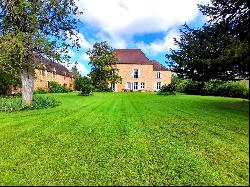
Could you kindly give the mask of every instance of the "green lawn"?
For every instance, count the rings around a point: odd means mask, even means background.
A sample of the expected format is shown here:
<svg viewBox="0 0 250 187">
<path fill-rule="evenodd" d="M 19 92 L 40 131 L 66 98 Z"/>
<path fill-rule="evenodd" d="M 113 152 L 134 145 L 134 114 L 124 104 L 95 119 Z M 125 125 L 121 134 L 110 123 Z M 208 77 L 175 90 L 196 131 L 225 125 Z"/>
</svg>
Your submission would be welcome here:
<svg viewBox="0 0 250 187">
<path fill-rule="evenodd" d="M 240 99 L 217 97 L 180 95 L 172 96 L 160 96 L 153 93 L 95 93 L 94 96 L 84 97 L 72 93 L 68 94 L 55 94 L 62 104 L 56 108 L 10 113 L 0 112 L 0 185 L 249 185 L 249 107 L 247 102 Z"/>
</svg>

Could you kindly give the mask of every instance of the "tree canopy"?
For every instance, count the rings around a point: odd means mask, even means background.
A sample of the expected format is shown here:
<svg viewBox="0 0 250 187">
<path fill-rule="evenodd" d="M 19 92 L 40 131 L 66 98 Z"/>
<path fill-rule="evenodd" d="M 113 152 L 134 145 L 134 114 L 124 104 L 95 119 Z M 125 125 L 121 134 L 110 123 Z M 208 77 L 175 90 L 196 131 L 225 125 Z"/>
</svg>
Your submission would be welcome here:
<svg viewBox="0 0 250 187">
<path fill-rule="evenodd" d="M 79 48 L 79 39 L 77 35 L 78 32 L 76 23 L 78 22 L 76 15 L 80 14 L 74 0 L 45 0 L 0 0 L 0 45 L 1 51 L 7 51 L 9 55 L 6 55 L 1 52 L 0 59 L 1 68 L 7 71 L 9 67 L 16 70 L 16 72 L 20 72 L 22 82 L 23 98 L 26 103 L 32 102 L 31 101 L 33 93 L 34 75 L 34 69 L 37 57 L 42 57 L 50 59 L 54 62 L 58 62 L 69 59 L 67 52 L 69 47 L 74 47 Z M 25 99 L 25 95 L 30 97 Z"/>
<path fill-rule="evenodd" d="M 91 71 L 89 75 L 91 77 L 94 88 L 98 91 L 103 91 L 110 90 L 109 85 L 109 84 L 114 83 L 120 82 L 121 78 L 118 74 L 118 69 L 116 68 L 116 64 L 118 60 L 116 56 L 113 52 L 112 46 L 111 48 L 106 41 L 98 43 L 97 41 L 93 46 L 93 49 L 86 51 L 89 56 L 90 60 L 89 64 L 91 65 Z"/>
<path fill-rule="evenodd" d="M 249 79 L 248 60 L 249 62 L 249 45 L 248 41 L 249 35 L 249 17 L 248 19 L 249 7 L 247 1 L 225 1 L 211 0 L 212 6 L 204 5 L 198 6 L 203 13 L 212 19 L 201 28 L 197 29 L 191 29 L 186 23 L 180 31 L 180 40 L 174 39 L 177 46 L 178 44 L 178 50 L 171 50 L 171 53 L 165 55 L 169 59 L 168 63 L 173 71 L 174 71 L 181 77 L 201 81 L 207 81 L 211 79 L 230 80 L 245 79 L 243 78 Z"/>
</svg>

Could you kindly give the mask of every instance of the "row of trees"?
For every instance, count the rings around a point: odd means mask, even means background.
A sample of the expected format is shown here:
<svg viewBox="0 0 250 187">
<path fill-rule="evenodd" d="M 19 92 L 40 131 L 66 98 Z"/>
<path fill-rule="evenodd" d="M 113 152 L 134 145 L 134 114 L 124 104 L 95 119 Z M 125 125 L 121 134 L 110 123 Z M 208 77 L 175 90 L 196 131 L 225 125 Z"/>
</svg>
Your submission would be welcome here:
<svg viewBox="0 0 250 187">
<path fill-rule="evenodd" d="M 176 72 L 179 77 L 184 78 L 190 78 L 197 81 L 208 81 L 212 79 L 227 80 L 249 79 L 249 70 L 248 66 L 249 56 L 249 1 L 245 0 L 211 0 L 211 6 L 207 5 L 199 5 L 199 8 L 202 13 L 210 18 L 209 22 L 199 29 L 193 29 L 185 24 L 181 30 L 180 40 L 174 39 L 177 46 L 178 44 L 178 50 L 171 50 L 170 54 L 166 55 L 168 64 L 174 72 Z"/>
</svg>

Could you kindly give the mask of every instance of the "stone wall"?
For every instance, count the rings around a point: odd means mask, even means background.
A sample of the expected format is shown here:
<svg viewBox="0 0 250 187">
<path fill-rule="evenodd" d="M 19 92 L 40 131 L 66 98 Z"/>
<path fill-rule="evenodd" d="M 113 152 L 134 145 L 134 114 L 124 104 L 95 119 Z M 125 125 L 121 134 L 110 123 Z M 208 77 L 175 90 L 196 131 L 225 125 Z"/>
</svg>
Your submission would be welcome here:
<svg viewBox="0 0 250 187">
<path fill-rule="evenodd" d="M 161 85 L 168 84 L 171 82 L 171 72 L 169 71 L 160 71 L 162 75 L 160 79 L 156 79 L 156 71 L 153 71 L 153 65 L 149 64 L 150 65 L 140 64 L 116 64 L 117 68 L 119 69 L 118 73 L 122 78 L 122 83 L 120 83 L 116 84 L 116 88 L 115 91 L 123 91 L 124 89 L 128 89 L 127 86 L 127 82 L 132 82 L 130 83 L 138 82 L 138 91 L 155 91 L 156 89 L 156 83 L 161 81 Z M 133 69 L 138 69 L 139 71 L 139 77 L 134 79 L 133 75 Z M 145 89 L 141 88 L 141 82 L 145 83 Z"/>
<path fill-rule="evenodd" d="M 58 82 L 60 84 L 73 89 L 73 86 L 74 78 L 60 75 L 55 72 L 50 72 L 46 71 L 42 72 L 42 70 L 40 70 L 36 69 L 35 72 L 36 79 L 35 80 L 34 86 L 34 90 L 37 90 L 38 88 L 47 90 L 48 88 L 48 82 L 53 81 Z"/>
</svg>

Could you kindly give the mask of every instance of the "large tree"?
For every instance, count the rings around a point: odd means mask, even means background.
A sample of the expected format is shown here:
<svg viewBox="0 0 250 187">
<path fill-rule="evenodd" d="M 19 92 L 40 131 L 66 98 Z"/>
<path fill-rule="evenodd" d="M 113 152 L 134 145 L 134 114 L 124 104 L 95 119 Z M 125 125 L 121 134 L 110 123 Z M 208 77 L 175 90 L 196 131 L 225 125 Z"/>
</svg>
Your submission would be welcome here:
<svg viewBox="0 0 250 187">
<path fill-rule="evenodd" d="M 212 6 L 199 6 L 200 9 L 205 15 L 210 16 L 211 20 L 200 29 L 192 29 L 186 25 L 181 30 L 180 40 L 175 40 L 176 45 L 178 45 L 178 50 L 171 50 L 171 53 L 166 55 L 169 60 L 168 62 L 173 71 L 175 71 L 180 77 L 189 78 L 200 81 L 206 81 L 211 79 L 232 80 L 247 78 L 249 78 L 248 62 L 249 60 L 249 45 L 248 41 L 249 35 L 249 27 L 248 29 L 249 21 L 248 16 L 249 10 L 248 1 L 225 1 L 211 0 Z"/>
<path fill-rule="evenodd" d="M 113 52 L 113 50 L 106 41 L 98 43 L 97 41 L 93 46 L 93 49 L 86 51 L 89 56 L 90 60 L 89 64 L 92 66 L 91 71 L 89 75 L 91 77 L 93 86 L 94 86 L 95 90 L 102 91 L 109 90 L 109 85 L 113 83 L 121 82 L 121 78 L 118 74 L 118 70 L 119 71 L 116 66 L 116 64 L 118 60 L 116 56 Z"/>
<path fill-rule="evenodd" d="M 69 47 L 75 47 L 79 48 L 76 23 L 78 22 L 76 15 L 80 14 L 74 0 L 0 0 L 0 49 L 1 47 L 0 60 L 1 68 L 6 69 L 11 68 L 19 72 L 22 83 L 22 95 L 24 103 L 31 104 L 33 95 L 34 80 L 35 78 L 34 71 L 35 67 L 39 65 L 38 59 L 47 58 L 57 63 L 63 60 L 67 61 L 69 57 L 67 53 Z"/>
</svg>

